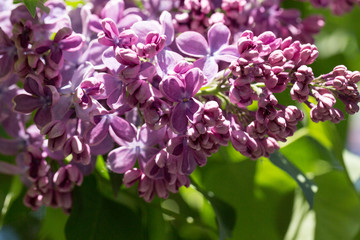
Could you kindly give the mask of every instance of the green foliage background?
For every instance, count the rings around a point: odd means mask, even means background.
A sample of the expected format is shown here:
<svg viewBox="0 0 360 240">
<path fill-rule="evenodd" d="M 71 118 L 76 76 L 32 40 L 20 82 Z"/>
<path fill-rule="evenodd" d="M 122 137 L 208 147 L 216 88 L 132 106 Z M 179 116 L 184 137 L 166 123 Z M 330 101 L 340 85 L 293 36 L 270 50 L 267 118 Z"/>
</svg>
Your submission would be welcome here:
<svg viewBox="0 0 360 240">
<path fill-rule="evenodd" d="M 265 158 L 254 161 L 245 158 L 231 147 L 223 148 L 209 159 L 205 167 L 197 169 L 192 176 L 193 185 L 188 189 L 182 188 L 179 194 L 173 194 L 166 200 L 156 198 L 153 202 L 147 203 L 138 198 L 135 187 L 128 189 L 121 186 L 120 177 L 107 171 L 102 157 L 98 157 L 95 174 L 86 177 L 83 186 L 75 189 L 73 210 L 71 215 L 64 214 L 61 209 L 42 208 L 34 212 L 23 206 L 22 199 L 26 190 L 22 186 L 19 177 L 0 175 L 0 240 L 31 239 L 71 240 L 110 239 L 136 239 L 169 240 L 181 239 L 198 240 L 221 239 L 248 240 L 360 240 L 360 191 L 353 185 L 360 177 L 360 157 L 345 151 L 349 116 L 342 124 L 312 123 L 307 117 L 303 122 L 303 127 L 281 147 L 281 153 L 295 166 L 317 185 L 312 210 L 294 178 L 273 164 L 274 159 L 270 160 Z M 287 0 L 282 4 L 287 8 L 294 7 L 300 9 L 304 17 L 314 12 L 325 15 L 326 25 L 316 39 L 316 44 L 320 52 L 319 58 L 312 66 L 316 75 L 329 72 L 335 65 L 344 64 L 351 70 L 360 70 L 360 10 L 357 6 L 352 12 L 340 17 L 334 16 L 327 10 L 314 9 L 307 3 Z M 27 5 L 34 9 L 38 1 L 26 0 Z M 284 104 L 289 98 L 289 93 L 278 96 Z M 13 161 L 3 156 L 2 160 Z"/>
</svg>

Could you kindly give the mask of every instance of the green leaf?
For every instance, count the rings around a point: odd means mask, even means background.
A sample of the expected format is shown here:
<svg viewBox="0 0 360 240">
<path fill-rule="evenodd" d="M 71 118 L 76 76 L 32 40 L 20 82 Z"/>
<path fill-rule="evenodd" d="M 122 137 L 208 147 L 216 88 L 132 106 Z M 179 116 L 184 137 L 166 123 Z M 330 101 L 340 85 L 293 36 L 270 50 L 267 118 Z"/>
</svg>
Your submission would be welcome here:
<svg viewBox="0 0 360 240">
<path fill-rule="evenodd" d="M 69 216 L 63 212 L 64 211 L 60 208 L 55 208 L 47 207 L 46 210 L 44 218 L 39 233 L 39 239 L 63 240 L 66 240 L 64 231 L 66 222 Z"/>
<path fill-rule="evenodd" d="M 36 8 L 40 0 L 24 0 L 24 3 L 26 7 L 32 16 L 34 18 L 36 14 Z"/>
<path fill-rule="evenodd" d="M 37 7 L 43 11 L 47 14 L 51 13 L 50 12 L 50 8 L 44 5 L 44 2 L 45 4 L 46 0 L 39 0 L 37 4 Z"/>
<path fill-rule="evenodd" d="M 106 165 L 104 159 L 102 155 L 98 155 L 96 162 L 96 166 L 95 167 L 98 172 L 101 176 L 107 180 L 111 180 L 110 179 L 109 173 L 106 167 Z"/>
<path fill-rule="evenodd" d="M 142 235 L 141 216 L 135 213 L 130 209 L 120 203 L 114 202 L 104 197 L 97 191 L 95 178 L 92 176 L 88 176 L 85 180 L 82 186 L 74 191 L 73 202 L 74 200 L 72 211 L 65 228 L 66 239 L 70 240 L 74 239 L 79 240 L 116 239 L 142 239 Z M 81 223 L 81 227 L 79 227 L 79 223 Z"/>
<path fill-rule="evenodd" d="M 275 151 L 274 153 L 270 155 L 270 161 L 275 165 L 289 174 L 298 184 L 302 190 L 311 208 L 313 207 L 314 199 L 314 195 L 317 189 L 317 187 L 314 182 L 310 180 L 294 165 L 282 154 L 278 151 Z"/>
<path fill-rule="evenodd" d="M 315 179 L 318 185 L 319 189 L 315 197 L 314 209 L 316 214 L 315 240 L 354 240 L 356 235 L 360 229 L 360 201 L 354 189 L 343 171 L 335 171 L 316 177 Z"/>
<path fill-rule="evenodd" d="M 358 193 L 360 193 L 360 158 L 358 155 L 354 154 L 349 151 L 345 150 L 343 154 L 344 156 L 344 162 L 350 179 L 354 185 L 355 188 Z"/>
<path fill-rule="evenodd" d="M 236 218 L 236 212 L 234 208 L 232 206 L 225 202 L 215 196 L 211 197 L 208 197 L 208 199 L 213 207 L 213 208 L 215 212 L 219 228 L 219 239 L 222 240 L 232 237 L 232 233 L 235 226 Z"/>
<path fill-rule="evenodd" d="M 3 220 L 14 201 L 18 198 L 21 193 L 22 187 L 22 183 L 19 176 L 0 175 L 0 183 L 2 187 L 0 193 L 4 193 L 0 195 L 5 197 L 4 198 L 0 198 L 1 203 L 0 223 L 0 227 L 2 226 Z M 6 193 L 1 191 L 5 190 L 6 188 Z M 4 189 L 4 184 L 7 185 Z"/>
<path fill-rule="evenodd" d="M 219 234 L 219 238 L 220 240 L 224 240 L 232 237 L 232 233 L 235 226 L 236 218 L 236 212 L 234 208 L 230 205 L 216 196 L 212 193 L 211 192 L 207 193 L 196 184 L 195 181 L 192 181 L 192 184 L 195 185 L 196 189 L 203 194 L 203 195 L 211 204 L 213 208 L 216 215 L 216 219 L 218 224 Z"/>
<path fill-rule="evenodd" d="M 339 161 L 332 152 L 317 140 L 311 136 L 305 135 L 300 137 L 293 140 L 289 138 L 289 143 L 280 149 L 280 152 L 285 156 L 293 163 L 302 171 L 307 173 L 308 172 L 317 175 L 323 174 L 330 171 L 334 169 L 342 170 L 343 168 Z"/>
</svg>

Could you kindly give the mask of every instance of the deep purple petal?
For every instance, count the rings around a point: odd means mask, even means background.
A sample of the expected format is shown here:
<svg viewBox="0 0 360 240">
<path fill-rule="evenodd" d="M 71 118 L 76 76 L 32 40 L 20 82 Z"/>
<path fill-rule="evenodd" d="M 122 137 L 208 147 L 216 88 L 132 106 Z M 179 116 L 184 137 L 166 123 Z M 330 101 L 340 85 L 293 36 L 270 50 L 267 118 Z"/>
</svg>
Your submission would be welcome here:
<svg viewBox="0 0 360 240">
<path fill-rule="evenodd" d="M 34 46 L 35 52 L 39 54 L 42 54 L 49 50 L 51 46 L 52 42 L 49 40 L 45 41 L 43 41 L 35 43 Z"/>
<path fill-rule="evenodd" d="M 136 136 L 136 132 L 129 122 L 124 119 L 117 116 L 115 116 L 111 118 L 111 122 L 110 124 L 111 128 L 116 136 L 122 140 L 131 142 Z M 115 139 L 114 139 L 115 141 L 117 140 Z"/>
<path fill-rule="evenodd" d="M 14 105 L 15 103 L 14 109 L 15 111 L 23 113 L 30 113 L 34 111 L 36 109 L 42 106 L 42 104 L 41 100 L 37 97 L 29 96 L 31 95 L 20 94 L 13 99 Z"/>
<path fill-rule="evenodd" d="M 82 36 L 83 35 L 77 34 L 73 34 L 65 39 L 64 39 L 59 42 L 59 47 L 63 50 L 73 52 L 78 50 L 82 47 L 84 42 Z"/>
<path fill-rule="evenodd" d="M 195 122 L 196 122 L 200 119 L 197 118 L 201 117 L 202 105 L 202 103 L 193 98 L 191 100 L 186 103 L 186 115 L 190 121 Z"/>
<path fill-rule="evenodd" d="M 30 75 L 25 79 L 24 86 L 24 90 L 27 92 L 36 96 L 44 96 L 43 89 L 40 82 L 39 82 L 35 76 Z"/>
<path fill-rule="evenodd" d="M 185 87 L 182 81 L 180 81 L 177 77 L 173 76 L 169 76 L 169 77 L 163 80 L 160 84 L 160 89 L 163 95 L 169 100 L 173 102 L 177 102 L 182 101 L 184 90 L 185 92 Z"/>
<path fill-rule="evenodd" d="M 91 154 L 94 155 L 104 155 L 108 153 L 113 149 L 114 149 L 114 142 L 109 133 L 106 138 L 105 136 L 105 139 L 97 145 L 95 146 L 91 146 Z"/>
<path fill-rule="evenodd" d="M 181 102 L 182 103 L 178 103 L 172 111 L 171 117 L 170 120 L 170 127 L 177 133 L 185 133 L 187 128 L 188 122 L 188 120 L 186 114 L 186 107 L 185 103 Z"/>
<path fill-rule="evenodd" d="M 209 29 L 208 34 L 208 38 L 210 49 L 210 53 L 211 55 L 215 52 L 219 50 L 223 45 L 227 45 L 229 41 L 230 35 L 230 31 L 225 25 L 221 23 L 216 23 L 218 24 L 215 24 Z"/>
<path fill-rule="evenodd" d="M 193 97 L 199 91 L 202 86 L 204 81 L 204 77 L 203 74 L 199 68 L 193 68 L 187 72 L 184 79 L 185 81 L 185 91 L 187 96 L 189 97 Z M 216 72 L 217 74 L 217 70 L 216 68 Z"/>
<path fill-rule="evenodd" d="M 53 114 L 50 106 L 43 106 L 45 107 L 40 107 L 36 113 L 34 117 L 34 121 L 36 125 L 40 128 L 44 126 L 50 122 L 51 122 L 53 118 Z"/>
<path fill-rule="evenodd" d="M 50 56 L 50 59 L 56 64 L 60 64 L 61 60 L 63 60 L 63 53 L 61 49 L 57 47 L 53 48 L 52 48 Z"/>
<path fill-rule="evenodd" d="M 134 165 L 136 161 L 136 157 L 135 152 L 132 148 L 123 147 L 119 147 L 110 152 L 107 159 L 107 165 L 110 170 L 117 173 L 124 173 L 128 170 L 130 170 Z"/>
<path fill-rule="evenodd" d="M 63 39 L 71 35 L 72 33 L 72 29 L 67 27 L 63 27 L 65 28 L 60 29 L 56 34 L 54 38 L 54 42 L 59 42 Z"/>
<path fill-rule="evenodd" d="M 108 119 L 106 118 L 108 117 L 102 117 L 100 121 L 89 131 L 87 135 L 87 139 L 90 145 L 92 146 L 97 145 L 106 138 L 107 134 L 108 136 L 109 128 L 110 124 Z"/>
<path fill-rule="evenodd" d="M 192 31 L 188 31 L 181 34 L 176 38 L 176 43 L 181 52 L 188 55 L 196 57 L 200 57 L 205 56 L 208 54 L 208 48 L 209 48 L 208 44 L 206 40 L 200 33 Z"/>
</svg>

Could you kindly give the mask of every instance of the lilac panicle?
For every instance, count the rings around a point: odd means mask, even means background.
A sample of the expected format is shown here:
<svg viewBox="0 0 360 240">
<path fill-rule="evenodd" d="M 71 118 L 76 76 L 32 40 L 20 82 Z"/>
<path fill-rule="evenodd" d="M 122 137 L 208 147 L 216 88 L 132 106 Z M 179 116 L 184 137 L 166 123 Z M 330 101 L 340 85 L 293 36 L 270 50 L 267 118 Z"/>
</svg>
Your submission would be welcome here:
<svg viewBox="0 0 360 240">
<path fill-rule="evenodd" d="M 302 19 L 298 10 L 280 8 L 280 1 L 204 0 L 167 1 L 151 0 L 144 3 L 146 9 L 142 10 L 124 0 L 91 0 L 89 4 L 70 10 L 59 0 L 49 0 L 44 4 L 50 8 L 49 14 L 38 9 L 33 19 L 23 4 L 12 7 L 0 5 L 0 102 L 0 122 L 8 136 L 0 136 L 0 154 L 16 155 L 15 163 L 0 162 L 0 172 L 8 174 L 19 174 L 27 181 L 29 188 L 24 198 L 24 204 L 34 210 L 43 205 L 62 208 L 66 212 L 71 212 L 73 188 L 82 184 L 83 176 L 92 173 L 98 155 L 107 156 L 106 163 L 109 170 L 124 175 L 123 182 L 126 188 L 138 182 L 138 195 L 150 202 L 155 196 L 166 198 L 181 187 L 190 185 L 189 175 L 198 167 L 206 166 L 207 158 L 231 141 L 233 148 L 251 159 L 266 157 L 280 148 L 278 141 L 284 142 L 295 133 L 305 115 L 296 105 L 283 105 L 277 95 L 286 91 L 297 104 L 307 105 L 310 109 L 310 117 L 314 122 L 327 121 L 338 122 L 346 117 L 335 105 L 338 100 L 344 103 L 346 113 L 353 114 L 359 110 L 359 94 L 357 84 L 360 79 L 359 71 L 350 71 L 344 66 L 337 66 L 329 73 L 315 77 L 311 65 L 319 54 L 313 42 L 313 35 L 319 32 L 324 25 L 323 17 L 316 15 Z M 339 13 L 349 11 L 356 2 L 326 1 L 318 4 L 331 7 Z M 4 12 L 10 10 L 7 17 L 6 21 L 2 17 Z"/>
</svg>

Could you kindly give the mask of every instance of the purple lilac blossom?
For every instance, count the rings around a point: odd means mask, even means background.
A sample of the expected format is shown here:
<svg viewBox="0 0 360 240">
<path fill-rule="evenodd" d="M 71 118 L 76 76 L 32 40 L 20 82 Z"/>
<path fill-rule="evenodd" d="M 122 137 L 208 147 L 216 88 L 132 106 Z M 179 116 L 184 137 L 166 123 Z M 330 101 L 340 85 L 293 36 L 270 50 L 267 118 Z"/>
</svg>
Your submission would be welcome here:
<svg viewBox="0 0 360 240">
<path fill-rule="evenodd" d="M 209 157 L 231 141 L 233 147 L 245 156 L 254 159 L 268 156 L 280 147 L 278 141 L 284 142 L 295 133 L 304 115 L 295 103 L 303 103 L 310 108 L 310 117 L 314 122 L 325 121 L 340 122 L 346 115 L 334 106 L 337 100 L 344 102 L 346 113 L 353 114 L 359 111 L 360 96 L 356 85 L 360 79 L 360 72 L 348 70 L 345 66 L 336 66 L 332 72 L 315 77 L 311 65 L 319 55 L 316 46 L 311 44 L 313 35 L 319 32 L 324 23 L 321 16 L 310 16 L 302 21 L 297 10 L 281 9 L 279 1 L 199 0 L 173 1 L 179 8 L 174 10 L 165 1 L 147 0 L 151 12 L 142 11 L 136 7 L 129 7 L 121 0 L 94 0 L 71 11 L 60 0 L 49 0 L 46 4 L 50 9 L 49 13 L 38 10 L 34 19 L 23 5 L 14 7 L 6 5 L 0 11 L 12 9 L 8 19 L 0 21 L 4 27 L 0 29 L 0 64 L 0 90 L 0 122 L 8 136 L 0 136 L 0 153 L 17 157 L 12 163 L 0 162 L 0 172 L 7 174 L 20 174 L 29 187 L 24 200 L 25 205 L 35 210 L 42 205 L 60 207 L 66 212 L 71 212 L 73 187 L 81 185 L 84 176 L 92 172 L 98 155 L 107 155 L 106 163 L 110 172 L 124 174 L 123 183 L 128 188 L 138 181 L 138 195 L 149 202 L 156 196 L 165 198 L 190 184 L 189 176 L 196 168 L 205 166 Z M 276 97 L 276 93 L 288 91 L 295 105 L 283 105 Z M 340 5 L 339 12 L 349 11 L 348 5 Z M 222 6 L 222 13 L 215 10 Z M 13 29 L 9 31 L 9 22 Z"/>
</svg>

